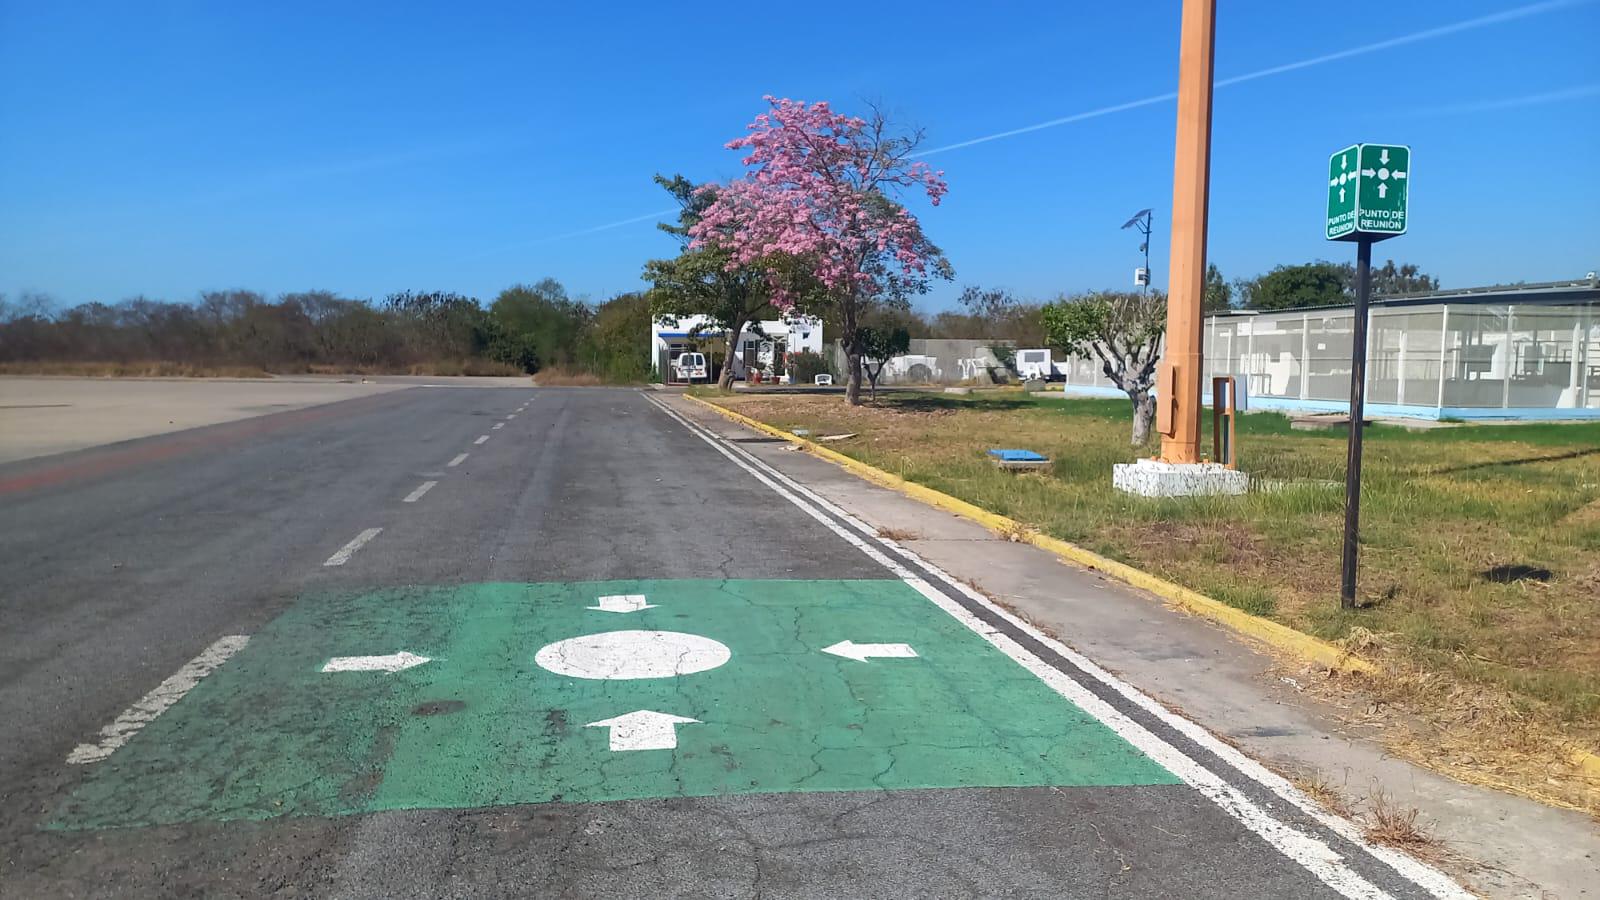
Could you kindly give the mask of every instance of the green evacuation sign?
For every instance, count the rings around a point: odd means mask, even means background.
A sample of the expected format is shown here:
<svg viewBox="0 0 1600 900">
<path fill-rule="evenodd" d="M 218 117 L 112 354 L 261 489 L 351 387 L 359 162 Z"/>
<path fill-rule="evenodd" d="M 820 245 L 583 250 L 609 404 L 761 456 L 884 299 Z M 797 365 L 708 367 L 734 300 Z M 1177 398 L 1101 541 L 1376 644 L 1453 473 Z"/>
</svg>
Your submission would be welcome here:
<svg viewBox="0 0 1600 900">
<path fill-rule="evenodd" d="M 1334 153 L 1329 160 L 1327 218 L 1326 237 L 1331 240 L 1379 240 L 1404 233 L 1407 228 L 1407 202 L 1410 173 L 1410 149 L 1402 145 L 1356 144 Z"/>
<path fill-rule="evenodd" d="M 687 580 L 388 589 L 363 595 L 306 598 L 251 639 L 246 647 L 86 776 L 47 826 L 58 830 L 289 816 L 330 816 L 386 810 L 763 793 L 925 788 L 1174 784 L 1175 777 L 901 581 L 753 581 Z"/>
</svg>

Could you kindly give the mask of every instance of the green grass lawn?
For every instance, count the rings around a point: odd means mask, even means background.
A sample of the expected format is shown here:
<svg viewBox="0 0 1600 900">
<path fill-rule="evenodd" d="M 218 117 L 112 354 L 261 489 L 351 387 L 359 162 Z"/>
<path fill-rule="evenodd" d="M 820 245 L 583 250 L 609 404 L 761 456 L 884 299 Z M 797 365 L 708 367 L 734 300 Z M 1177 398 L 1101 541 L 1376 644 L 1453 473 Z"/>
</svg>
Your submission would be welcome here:
<svg viewBox="0 0 1600 900">
<path fill-rule="evenodd" d="M 1408 691 L 1456 692 L 1460 716 L 1481 715 L 1483 705 L 1504 701 L 1506 715 L 1558 724 L 1563 733 L 1594 746 L 1600 736 L 1600 423 L 1461 426 L 1416 432 L 1380 424 L 1368 430 L 1362 503 L 1361 610 L 1343 613 L 1337 606 L 1346 444 L 1344 432 L 1297 432 L 1283 414 L 1255 413 L 1240 417 L 1237 436 L 1239 462 L 1260 487 L 1243 497 L 1147 500 L 1111 490 L 1111 467 L 1155 450 L 1129 447 L 1130 407 L 1124 400 L 1034 399 L 1013 391 L 969 395 L 897 394 L 854 410 L 836 396 L 767 394 L 717 395 L 716 402 L 783 428 L 807 427 L 815 434 L 855 432 L 857 437 L 828 445 L 844 453 L 1191 587 L 1232 605 L 1327 639 L 1356 642 L 1413 675 Z M 987 448 L 1033 449 L 1053 458 L 1047 474 L 1013 476 L 986 462 Z M 1548 578 L 1494 580 L 1497 566 L 1547 570 Z"/>
</svg>

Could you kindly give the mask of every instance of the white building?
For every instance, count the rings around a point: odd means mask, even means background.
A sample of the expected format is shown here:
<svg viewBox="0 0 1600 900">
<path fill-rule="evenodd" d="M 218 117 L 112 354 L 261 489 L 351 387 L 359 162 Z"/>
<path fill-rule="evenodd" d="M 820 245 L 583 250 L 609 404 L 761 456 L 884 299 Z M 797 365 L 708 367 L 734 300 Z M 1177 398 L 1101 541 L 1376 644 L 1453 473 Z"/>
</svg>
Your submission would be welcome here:
<svg viewBox="0 0 1600 900">
<path fill-rule="evenodd" d="M 1408 295 L 1376 300 L 1369 311 L 1365 406 L 1369 415 L 1428 418 L 1559 420 L 1600 418 L 1600 284 L 1590 280 Z M 1250 408 L 1292 411 L 1349 411 L 1353 309 L 1343 306 L 1259 312 L 1237 311 L 1206 318 L 1204 328 L 1205 392 L 1209 395 L 1211 376 L 1232 375 L 1248 394 Z M 1103 374 L 1098 360 L 1076 358 L 1056 363 L 1065 376 L 1067 393 L 1124 397 Z"/>
<path fill-rule="evenodd" d="M 808 351 L 821 354 L 823 347 L 823 330 L 821 320 L 813 317 L 797 316 L 789 318 L 766 320 L 749 324 L 738 337 L 734 373 L 735 379 L 744 379 L 751 367 L 770 373 L 790 353 Z M 671 378 L 671 363 L 681 353 L 693 347 L 702 351 L 709 342 L 728 339 L 727 331 L 710 325 L 707 316 L 666 317 L 652 321 L 652 371 L 667 380 Z M 721 350 L 714 354 L 707 353 L 708 360 L 719 368 L 725 361 Z"/>
</svg>

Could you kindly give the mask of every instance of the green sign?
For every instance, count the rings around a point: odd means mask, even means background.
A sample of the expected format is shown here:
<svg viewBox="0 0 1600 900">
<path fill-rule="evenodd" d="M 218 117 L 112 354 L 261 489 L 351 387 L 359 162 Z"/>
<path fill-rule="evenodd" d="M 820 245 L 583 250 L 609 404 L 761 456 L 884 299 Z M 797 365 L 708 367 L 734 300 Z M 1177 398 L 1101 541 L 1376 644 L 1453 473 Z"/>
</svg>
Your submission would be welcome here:
<svg viewBox="0 0 1600 900">
<path fill-rule="evenodd" d="M 1407 201 L 1410 176 L 1410 149 L 1404 145 L 1356 144 L 1334 153 L 1329 160 L 1326 236 L 1329 240 L 1380 240 L 1402 234 L 1407 230 Z"/>
<path fill-rule="evenodd" d="M 249 640 L 248 645 L 93 770 L 56 812 L 51 828 L 85 829 L 286 816 L 330 816 L 386 810 L 739 794 L 975 787 L 1177 784 L 1174 776 L 902 581 L 749 581 L 717 579 L 392 588 L 363 594 L 306 598 Z"/>
</svg>

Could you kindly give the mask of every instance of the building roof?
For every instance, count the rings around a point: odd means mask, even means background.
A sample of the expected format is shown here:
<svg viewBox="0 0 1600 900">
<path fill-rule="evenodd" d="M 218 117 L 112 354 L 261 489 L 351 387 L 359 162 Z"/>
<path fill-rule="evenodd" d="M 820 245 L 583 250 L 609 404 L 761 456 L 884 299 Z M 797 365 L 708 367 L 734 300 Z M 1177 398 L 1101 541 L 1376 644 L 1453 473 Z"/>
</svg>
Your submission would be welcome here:
<svg viewBox="0 0 1600 900">
<path fill-rule="evenodd" d="M 1589 278 L 1581 280 L 1454 289 L 1388 296 L 1375 296 L 1369 301 L 1372 307 L 1395 307 L 1441 305 L 1503 305 L 1507 304 L 1574 305 L 1600 305 L 1600 279 Z M 1326 306 L 1259 310 L 1242 309 L 1213 314 L 1218 317 L 1321 311 L 1353 308 L 1353 303 Z"/>
</svg>

